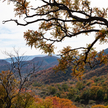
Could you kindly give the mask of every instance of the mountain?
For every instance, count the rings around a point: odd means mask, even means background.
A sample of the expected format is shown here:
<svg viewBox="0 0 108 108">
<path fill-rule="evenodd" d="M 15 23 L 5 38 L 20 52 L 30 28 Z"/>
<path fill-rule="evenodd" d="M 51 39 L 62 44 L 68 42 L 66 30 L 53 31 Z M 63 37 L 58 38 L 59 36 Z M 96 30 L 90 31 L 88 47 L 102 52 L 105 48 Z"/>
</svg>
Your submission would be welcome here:
<svg viewBox="0 0 108 108">
<path fill-rule="evenodd" d="M 0 66 L 8 65 L 9 63 L 5 60 L 0 60 Z"/>
<path fill-rule="evenodd" d="M 21 56 L 19 57 L 23 60 L 21 61 L 29 61 L 35 58 L 36 57 L 44 57 L 48 55 L 34 55 L 32 56 Z M 6 58 L 7 59 L 3 59 L 5 60 L 10 63 L 11 63 L 11 58 Z M 60 58 L 60 57 L 54 54 L 51 56 L 55 57 L 54 56 L 58 58 Z M 13 57 L 12 59 L 13 59 L 15 63 L 16 61 L 15 62 L 16 59 L 18 57 Z M 50 57 L 50 56 L 49 55 L 49 57 Z"/>
<path fill-rule="evenodd" d="M 52 56 L 54 57 L 50 56 L 46 56 L 42 58 L 48 63 L 56 62 L 58 58 L 59 57 Z"/>
<path fill-rule="evenodd" d="M 108 48 L 103 51 L 107 54 L 108 54 Z"/>
<path fill-rule="evenodd" d="M 45 56 L 43 57 L 35 57 L 34 59 L 30 60 L 35 63 L 39 62 L 43 62 L 41 63 L 46 65 L 50 64 L 54 62 L 57 62 L 58 64 L 58 60 L 56 60 L 60 58 L 53 56 Z"/>
<path fill-rule="evenodd" d="M 42 70 L 47 69 L 54 66 L 58 64 L 58 60 L 56 59 L 60 59 L 58 57 L 54 56 L 50 56 L 36 57 L 34 57 L 34 55 L 32 60 L 27 60 L 29 61 L 25 60 L 25 62 L 24 59 L 28 56 L 24 56 L 24 58 L 23 57 L 23 56 L 19 58 L 22 58 L 20 59 L 24 61 L 22 61 L 20 62 L 20 66 L 24 65 L 23 66 L 22 69 L 21 67 L 22 71 L 21 69 L 22 73 L 25 73 L 33 68 L 34 65 L 37 67 L 35 68 L 40 67 L 39 70 Z M 9 70 L 9 69 L 11 66 L 10 58 L 9 58 L 5 60 L 0 60 L 0 71 L 5 70 Z M 18 64 L 15 60 L 14 62 L 16 62 L 13 64 L 17 66 Z M 14 61 L 14 58 L 13 59 Z"/>
<path fill-rule="evenodd" d="M 67 80 L 72 78 L 71 74 L 71 70 L 69 67 L 66 72 L 66 73 L 60 71 L 55 74 L 55 70 L 54 72 L 53 67 L 56 65 L 58 65 L 58 61 L 59 57 L 55 56 L 45 56 L 39 57 L 41 56 L 36 57 L 38 56 L 34 57 L 36 56 L 31 56 L 32 59 L 30 59 L 27 61 L 28 60 L 22 61 L 21 60 L 21 64 L 24 64 L 24 67 L 23 65 L 22 71 L 23 73 L 27 73 L 27 71 L 31 70 L 34 64 L 36 67 L 40 66 L 40 67 L 36 74 L 31 77 L 31 78 L 34 82 L 34 80 L 41 82 L 43 82 L 47 84 L 52 83 L 62 82 L 63 80 L 66 81 L 67 81 Z M 108 69 L 106 65 L 102 65 L 104 66 L 98 66 L 92 70 L 90 70 L 84 74 L 85 78 L 89 79 L 90 78 L 94 76 L 104 75 L 108 73 L 107 69 L 108 71 Z M 8 62 L 6 62 L 10 59 L 6 60 L 0 60 L 0 71 L 5 70 L 9 69 L 7 68 L 10 67 L 11 64 Z M 105 48 L 105 53 L 107 53 L 108 55 L 108 47 L 106 50 Z M 24 56 L 24 58 L 28 57 L 29 56 Z M 16 61 L 16 65 L 18 65 L 17 63 Z"/>
<path fill-rule="evenodd" d="M 51 67 L 51 68 L 37 72 L 36 74 L 31 77 L 32 81 L 35 82 L 33 81 L 41 82 L 47 84 L 54 83 L 58 83 L 64 81 L 68 81 L 66 80 L 71 79 L 75 80 L 76 79 L 72 77 L 74 76 L 71 76 L 72 71 L 71 70 L 69 67 L 65 73 L 60 71 L 56 73 L 55 72 L 53 69 L 53 67 Z M 83 77 L 81 78 L 85 79 L 89 79 L 93 77 L 93 76 L 97 76 L 98 77 L 103 75 L 107 75 L 108 71 L 108 63 L 107 65 L 103 65 L 99 66 L 101 65 L 95 67 L 94 69 L 90 69 L 84 73 Z M 108 48 L 104 51 L 107 55 L 108 53 Z"/>
<path fill-rule="evenodd" d="M 43 57 L 47 55 L 34 55 L 32 56 L 20 56 L 20 59 L 21 57 L 23 61 L 28 61 L 34 59 L 36 57 Z M 5 60 L 10 63 L 11 63 L 11 58 L 6 58 L 7 59 L 3 59 Z M 15 59 L 16 60 L 15 58 L 17 57 L 13 57 L 12 60 L 13 58 L 16 63 Z"/>
<path fill-rule="evenodd" d="M 93 77 L 94 76 L 95 76 L 99 77 L 103 75 L 107 75 L 108 73 L 108 64 L 104 65 L 93 70 L 89 71 L 88 71 L 83 75 L 83 79 L 89 79 Z"/>
<path fill-rule="evenodd" d="M 31 82 L 37 81 L 37 82 L 46 84 L 55 83 L 62 82 L 63 81 L 67 81 L 67 80 L 72 78 L 71 73 L 71 68 L 69 68 L 65 71 L 67 72 L 58 71 L 60 72 L 55 73 L 54 69 L 53 68 L 52 66 L 51 68 L 49 68 L 45 70 L 40 71 L 35 74 L 32 75 L 30 79 Z"/>
<path fill-rule="evenodd" d="M 35 74 L 30 78 L 31 82 L 38 81 L 36 82 L 47 84 L 53 83 L 57 83 L 65 81 L 68 81 L 70 79 L 74 81 L 77 79 L 73 76 L 70 74 L 72 73 L 71 68 L 69 68 L 65 71 L 67 72 L 64 72 L 60 71 L 56 73 L 55 72 L 52 66 L 51 68 L 49 68 L 45 70 L 40 71 Z M 93 76 L 98 77 L 105 75 L 108 75 L 108 64 L 106 65 L 104 65 L 95 69 L 87 71 L 83 74 L 82 79 L 91 79 Z"/>
<path fill-rule="evenodd" d="M 7 69 L 10 64 L 9 62 L 8 64 L 8 62 L 4 60 L 0 60 L 0 73 L 2 71 L 9 70 Z"/>
</svg>

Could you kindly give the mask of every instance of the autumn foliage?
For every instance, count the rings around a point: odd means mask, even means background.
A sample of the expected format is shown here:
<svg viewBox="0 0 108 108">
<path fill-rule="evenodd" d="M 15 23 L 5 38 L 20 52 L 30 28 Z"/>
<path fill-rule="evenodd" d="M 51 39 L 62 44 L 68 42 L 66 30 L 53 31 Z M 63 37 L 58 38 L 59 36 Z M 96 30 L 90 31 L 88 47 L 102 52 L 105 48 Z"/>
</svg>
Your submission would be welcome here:
<svg viewBox="0 0 108 108">
<path fill-rule="evenodd" d="M 35 108 L 39 108 L 43 107 L 48 108 L 77 108 L 74 104 L 73 106 L 73 102 L 71 100 L 57 97 L 56 96 L 54 97 L 47 97 L 44 99 L 40 99 L 36 97 L 35 100 L 35 106 L 34 104 Z"/>
<path fill-rule="evenodd" d="M 38 1 L 34 1 L 37 3 L 32 4 L 26 0 L 2 0 L 4 1 L 8 1 L 9 3 L 13 2 L 15 7 L 14 6 L 15 16 L 18 16 L 23 19 L 25 23 L 22 23 L 17 19 L 4 20 L 3 23 L 11 22 L 15 22 L 17 25 L 21 26 L 25 26 L 39 22 L 38 29 L 34 30 L 28 29 L 28 30 L 24 32 L 24 37 L 27 45 L 31 47 L 35 47 L 37 49 L 42 50 L 44 54 L 45 53 L 50 55 L 55 54 L 56 44 L 57 43 L 62 43 L 66 38 L 72 39 L 75 37 L 81 36 L 83 35 L 87 36 L 91 36 L 90 33 L 93 33 L 94 39 L 91 43 L 86 43 L 85 42 L 86 46 L 79 46 L 74 48 L 69 44 L 61 49 L 58 55 L 62 57 L 58 60 L 59 64 L 54 69 L 57 73 L 59 70 L 64 71 L 65 71 L 70 67 L 73 75 L 77 76 L 81 79 L 84 74 L 86 69 L 88 69 L 93 68 L 102 64 L 107 64 L 108 62 L 108 55 L 104 53 L 104 50 L 99 53 L 95 50 L 94 45 L 98 42 L 100 42 L 100 44 L 108 43 L 108 8 L 98 9 L 100 8 L 95 7 L 91 7 L 90 2 L 89 0 L 39 0 L 41 1 L 41 5 L 39 6 L 37 5 Z M 76 101 L 84 103 L 88 103 L 91 98 L 94 101 L 100 101 L 104 100 L 107 101 L 108 99 L 108 91 L 104 86 L 100 86 L 102 82 L 99 82 L 97 86 L 96 79 L 97 80 L 95 77 L 94 80 L 89 81 L 91 82 L 85 83 L 79 82 L 70 89 L 64 88 L 63 90 L 61 89 L 60 93 L 57 94 L 59 97 L 47 97 L 44 99 L 37 98 L 33 97 L 35 100 L 33 99 L 27 107 L 28 108 L 64 108 L 76 108 L 76 106 L 74 106 L 70 100 L 66 99 L 63 98 L 67 98 L 73 99 L 74 97 L 75 101 Z M 0 104 L 6 105 L 10 108 L 11 105 L 14 99 L 16 99 L 14 102 L 20 101 L 18 102 L 23 108 L 26 104 L 26 102 L 29 103 L 27 97 L 32 97 L 32 93 L 29 95 L 25 94 L 25 92 L 21 94 L 21 96 L 17 94 L 17 97 L 15 90 L 20 81 L 16 81 L 16 80 L 12 74 L 8 75 L 8 71 L 6 72 L 1 72 L 5 75 L 0 74 L 1 80 L 2 80 L 2 84 L 0 85 L 2 94 L 0 94 Z M 95 105 L 91 107 L 94 108 L 105 108 L 108 106 L 100 105 Z M 108 84 L 103 81 L 104 85 Z M 79 91 L 83 91 L 80 95 Z M 21 93 L 21 86 L 19 90 Z M 51 94 L 54 95 L 55 91 Z M 22 82 L 21 76 L 20 74 L 20 78 Z M 12 82 L 14 79 L 16 82 Z M 21 81 L 19 85 L 22 85 Z M 17 102 L 15 105 L 18 106 Z M 53 90 L 56 90 L 53 88 L 52 86 Z M 58 89 L 60 90 L 60 86 Z M 62 98 L 58 98 L 61 96 Z M 87 85 L 87 87 L 84 86 Z M 10 80 L 7 79 L 9 78 Z"/>
<path fill-rule="evenodd" d="M 42 99 L 36 96 L 32 90 L 27 90 L 24 88 L 23 87 L 20 91 L 18 88 L 18 83 L 19 83 L 18 79 L 15 79 L 14 75 L 11 71 L 11 74 L 10 71 L 2 71 L 2 73 L 0 73 L 0 81 L 1 79 L 0 88 L 0 104 L 1 108 L 16 108 L 14 107 L 21 108 L 42 108 L 40 107 L 47 108 L 77 108 L 73 103 L 71 100 L 57 97 L 56 96 L 54 97 L 47 97 L 44 99 Z"/>
<path fill-rule="evenodd" d="M 90 108 L 108 108 L 108 106 L 100 105 L 95 105 Z"/>
</svg>

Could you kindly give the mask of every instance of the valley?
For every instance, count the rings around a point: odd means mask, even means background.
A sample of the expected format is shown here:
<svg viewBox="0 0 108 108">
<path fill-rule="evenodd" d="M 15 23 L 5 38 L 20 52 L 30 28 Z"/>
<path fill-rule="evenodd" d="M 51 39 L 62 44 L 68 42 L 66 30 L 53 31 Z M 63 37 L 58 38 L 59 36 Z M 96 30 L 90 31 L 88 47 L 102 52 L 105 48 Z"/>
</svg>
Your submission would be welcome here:
<svg viewBox="0 0 108 108">
<path fill-rule="evenodd" d="M 55 72 L 53 68 L 54 68 L 54 66 L 58 65 L 58 60 L 59 58 L 55 56 L 44 56 L 40 57 L 34 57 L 31 59 L 23 61 L 20 62 L 20 65 L 24 67 L 21 68 L 21 72 L 24 76 L 28 71 L 26 71 L 32 69 L 32 67 L 33 65 L 37 67 L 39 66 L 34 74 L 29 77 L 29 79 L 24 86 L 24 89 L 27 91 L 33 92 L 38 98 L 45 99 L 48 97 L 50 98 L 53 97 L 61 99 L 67 99 L 71 101 L 76 106 L 72 107 L 68 107 L 71 108 L 96 108 L 92 106 L 98 105 L 103 106 L 103 107 L 100 108 L 104 108 L 104 106 L 104 105 L 107 106 L 108 104 L 108 63 L 105 65 L 100 65 L 92 69 L 87 69 L 89 70 L 85 71 L 81 79 L 75 76 L 72 76 L 72 72 L 71 68 L 66 68 L 68 69 L 64 72 L 60 71 L 56 73 Z M 10 59 L 6 60 L 0 60 L 0 71 L 5 71 L 9 69 L 10 66 L 11 68 L 11 62 L 7 61 Z M 17 67 L 18 63 L 18 62 L 15 61 L 13 65 Z M 106 49 L 105 51 L 107 55 L 108 53 L 108 49 Z"/>
</svg>

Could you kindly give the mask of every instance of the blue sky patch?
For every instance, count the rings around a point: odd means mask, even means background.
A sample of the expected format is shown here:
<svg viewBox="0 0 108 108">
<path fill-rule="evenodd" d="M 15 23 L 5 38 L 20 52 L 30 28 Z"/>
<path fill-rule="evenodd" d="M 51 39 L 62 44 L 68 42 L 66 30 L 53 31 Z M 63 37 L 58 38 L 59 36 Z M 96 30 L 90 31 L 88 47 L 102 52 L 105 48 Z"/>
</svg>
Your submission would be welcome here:
<svg viewBox="0 0 108 108">
<path fill-rule="evenodd" d="M 5 27 L 0 27 L 0 34 L 12 34 L 11 30 Z"/>
</svg>

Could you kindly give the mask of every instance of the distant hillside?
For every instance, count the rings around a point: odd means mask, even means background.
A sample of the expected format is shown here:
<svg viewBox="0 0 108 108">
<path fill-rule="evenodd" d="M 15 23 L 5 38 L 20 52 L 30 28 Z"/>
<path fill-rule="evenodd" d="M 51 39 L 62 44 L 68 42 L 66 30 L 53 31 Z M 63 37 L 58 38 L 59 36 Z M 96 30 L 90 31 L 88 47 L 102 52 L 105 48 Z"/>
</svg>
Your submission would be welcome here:
<svg viewBox="0 0 108 108">
<path fill-rule="evenodd" d="M 46 84 L 52 83 L 56 83 L 64 81 L 67 81 L 69 79 L 73 79 L 74 80 L 72 76 L 71 75 L 71 71 L 72 73 L 71 69 L 67 69 L 66 73 L 62 72 L 61 71 L 56 73 L 55 75 L 55 73 L 53 69 L 54 68 L 50 68 L 46 70 L 43 70 L 37 73 L 33 76 L 32 75 L 32 80 L 42 82 Z M 93 69 L 91 69 L 84 73 L 86 74 L 83 75 L 83 79 L 89 79 L 93 77 L 93 76 L 97 76 L 98 77 L 103 75 L 107 75 L 108 71 L 108 65 L 103 65 L 101 66 L 97 66 Z M 105 49 L 105 53 L 107 53 L 108 55 L 108 49 Z"/>
<path fill-rule="evenodd" d="M 65 73 L 61 71 L 60 71 L 56 73 L 54 72 L 53 68 L 48 68 L 50 69 L 43 70 L 38 72 L 32 76 L 30 80 L 33 82 L 35 81 L 40 82 L 47 84 L 53 83 L 57 83 L 65 81 L 68 81 L 69 79 L 74 80 L 76 80 L 75 77 L 71 76 L 72 71 L 70 70 L 72 69 L 67 69 L 66 73 Z M 108 73 L 108 64 L 103 66 L 90 71 L 88 71 L 84 74 L 82 78 L 85 79 L 90 79 L 94 76 L 95 76 L 99 77 L 103 75 L 107 75 Z"/>
<path fill-rule="evenodd" d="M 108 54 L 108 48 L 103 51 L 107 54 Z"/>
<path fill-rule="evenodd" d="M 36 57 L 43 57 L 47 55 L 34 55 L 32 56 L 20 56 L 20 58 L 24 61 L 28 61 L 34 59 Z M 5 60 L 10 63 L 11 63 L 11 58 L 5 58 L 7 59 L 3 59 Z M 16 63 L 15 59 L 16 60 L 13 56 L 13 58 Z"/>
<path fill-rule="evenodd" d="M 20 58 L 24 61 L 28 61 L 32 60 L 36 57 L 46 57 L 48 55 L 34 55 L 32 56 L 20 56 Z M 7 59 L 2 59 L 5 60 L 10 63 L 11 63 L 11 58 L 5 58 Z M 54 54 L 51 56 L 59 58 L 59 56 L 58 56 Z M 12 59 L 15 61 L 16 60 L 14 56 Z"/>
<path fill-rule="evenodd" d="M 45 84 L 56 83 L 64 81 L 68 81 L 67 80 L 72 78 L 71 73 L 71 69 L 67 69 L 67 71 L 65 73 L 60 71 L 56 73 L 55 72 L 53 69 L 53 67 L 45 70 L 43 70 L 38 72 L 32 76 L 31 77 L 30 79 L 33 83 L 35 81 L 45 83 Z"/>
<path fill-rule="evenodd" d="M 32 67 L 32 63 L 36 65 L 34 66 L 39 66 L 40 64 L 40 67 L 38 71 L 35 75 L 32 76 L 32 80 L 35 80 L 40 82 L 40 81 L 45 83 L 47 84 L 51 83 L 55 83 L 64 81 L 68 81 L 67 80 L 72 78 L 71 73 L 71 69 L 67 69 L 66 73 L 62 72 L 61 71 L 56 73 L 56 75 L 53 69 L 54 66 L 57 65 L 58 65 L 58 60 L 56 59 L 60 59 L 58 57 L 54 56 L 45 56 L 43 57 L 35 57 L 31 60 L 25 61 L 20 62 L 23 64 L 27 64 L 22 68 L 22 72 L 25 73 L 31 69 Z M 99 76 L 107 74 L 108 73 L 107 69 L 108 71 L 108 66 L 106 65 L 102 65 L 104 66 L 99 67 L 101 66 L 97 66 L 95 69 L 91 70 L 90 70 L 84 74 L 84 78 L 88 79 L 94 76 Z M 7 70 L 10 65 L 10 63 L 4 60 L 0 60 L 0 71 L 5 70 Z M 104 50 L 106 51 L 105 52 L 108 54 L 108 48 Z M 16 64 L 17 66 L 17 63 Z"/>
<path fill-rule="evenodd" d="M 9 64 L 8 62 L 4 60 L 0 60 L 0 72 L 3 71 L 8 70 L 8 67 L 10 66 L 10 62 Z"/>
<path fill-rule="evenodd" d="M 60 58 L 53 56 L 46 56 L 42 57 L 36 57 L 33 59 L 27 62 L 35 63 L 33 64 L 38 65 L 36 64 L 40 65 L 41 70 L 46 69 L 47 69 L 54 66 L 58 64 L 58 60 L 56 60 Z"/>
<path fill-rule="evenodd" d="M 0 66 L 8 65 L 9 63 L 5 60 L 0 60 Z"/>
<path fill-rule="evenodd" d="M 104 75 L 107 75 L 108 73 L 108 64 L 106 65 L 105 65 L 101 67 L 99 67 L 93 70 L 86 72 L 83 77 L 85 79 L 89 79 L 94 76 L 98 76 L 97 77 Z"/>
<path fill-rule="evenodd" d="M 56 60 L 60 58 L 53 56 L 49 57 L 51 56 L 45 56 L 43 57 L 35 57 L 31 60 L 26 61 L 22 61 L 21 60 L 20 65 L 23 65 L 23 67 L 21 71 L 23 72 L 21 73 L 25 73 L 30 70 L 33 66 L 34 64 L 36 67 L 40 67 L 39 70 L 42 70 L 47 69 L 54 66 L 58 64 L 58 60 Z M 4 70 L 8 70 L 9 69 L 11 64 L 5 60 L 0 60 L 0 71 Z M 16 61 L 15 63 L 16 67 L 18 65 Z"/>
</svg>

